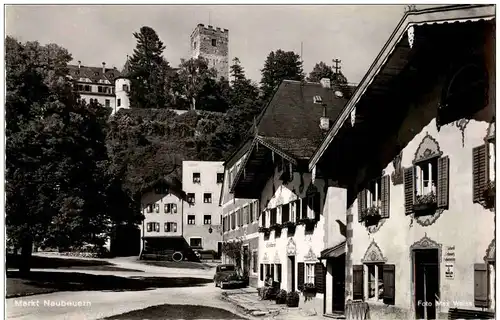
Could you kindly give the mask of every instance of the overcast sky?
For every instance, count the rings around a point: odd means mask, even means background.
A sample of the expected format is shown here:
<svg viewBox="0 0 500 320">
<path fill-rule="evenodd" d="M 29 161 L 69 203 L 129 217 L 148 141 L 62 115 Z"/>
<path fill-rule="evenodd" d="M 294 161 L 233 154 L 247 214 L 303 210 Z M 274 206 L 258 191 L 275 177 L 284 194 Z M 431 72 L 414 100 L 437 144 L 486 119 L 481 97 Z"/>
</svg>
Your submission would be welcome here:
<svg viewBox="0 0 500 320">
<path fill-rule="evenodd" d="M 102 62 L 121 69 L 127 54 L 131 55 L 135 46 L 135 40 L 132 34 L 144 26 L 150 26 L 156 31 L 166 47 L 164 55 L 172 66 L 177 66 L 182 58 L 189 56 L 189 36 L 198 23 L 210 24 L 216 27 L 229 29 L 229 39 L 230 59 L 238 57 L 242 63 L 248 76 L 255 81 L 260 81 L 260 71 L 269 52 L 279 49 L 292 50 L 300 54 L 301 40 L 303 44 L 304 71 L 309 73 L 316 62 L 323 61 L 330 64 L 333 58 L 341 59 L 342 70 L 350 82 L 359 82 L 404 14 L 404 5 L 383 6 L 379 5 L 287 5 L 252 5 L 152 5 L 148 6 L 132 5 L 105 5 L 85 6 L 67 5 L 21 6 L 6 6 L 6 33 L 22 41 L 36 40 L 43 44 L 56 43 L 71 51 L 74 61 L 81 60 L 83 65 L 100 66 Z"/>
</svg>

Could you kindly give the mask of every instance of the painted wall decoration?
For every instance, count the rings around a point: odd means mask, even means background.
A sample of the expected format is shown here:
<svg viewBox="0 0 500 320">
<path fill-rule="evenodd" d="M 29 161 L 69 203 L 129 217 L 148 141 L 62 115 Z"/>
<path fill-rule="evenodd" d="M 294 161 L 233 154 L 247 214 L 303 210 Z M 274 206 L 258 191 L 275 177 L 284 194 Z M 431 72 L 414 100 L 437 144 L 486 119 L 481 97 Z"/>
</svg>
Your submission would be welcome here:
<svg viewBox="0 0 500 320">
<path fill-rule="evenodd" d="M 313 247 L 310 247 L 308 252 L 304 257 L 304 261 L 308 261 L 315 262 L 317 261 L 317 257 L 312 248 Z"/>
<path fill-rule="evenodd" d="M 363 258 L 361 261 L 364 263 L 383 263 L 387 262 L 387 258 L 384 257 L 381 250 L 378 245 L 373 239 L 372 241 L 368 248 L 367 249 Z"/>
<path fill-rule="evenodd" d="M 442 260 L 442 245 L 433 240 L 428 237 L 426 233 L 425 233 L 424 237 L 417 241 L 415 243 L 410 246 L 410 257 L 413 261 L 413 250 L 420 249 L 438 249 L 438 255 L 440 264 Z"/>
<path fill-rule="evenodd" d="M 290 238 L 287 244 L 286 250 L 287 254 L 287 256 L 295 256 L 296 254 L 296 245 L 294 240 L 292 239 L 294 238 Z"/>
<path fill-rule="evenodd" d="M 402 163 L 402 154 L 403 156 L 402 150 L 394 159 L 392 163 L 393 163 L 394 170 L 392 174 L 391 175 L 391 179 L 394 186 L 398 185 L 403 184 L 403 175 L 404 171 L 401 165 Z"/>
</svg>

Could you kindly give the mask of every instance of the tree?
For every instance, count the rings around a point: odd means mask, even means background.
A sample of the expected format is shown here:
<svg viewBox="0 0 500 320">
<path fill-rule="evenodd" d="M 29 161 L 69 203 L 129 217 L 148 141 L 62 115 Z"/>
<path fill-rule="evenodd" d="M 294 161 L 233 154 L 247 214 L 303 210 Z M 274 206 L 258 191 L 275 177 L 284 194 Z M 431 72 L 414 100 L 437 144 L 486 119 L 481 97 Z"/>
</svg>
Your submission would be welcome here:
<svg viewBox="0 0 500 320">
<path fill-rule="evenodd" d="M 231 86 L 230 103 L 232 107 L 234 107 L 243 104 L 247 99 L 252 100 L 257 100 L 259 92 L 257 86 L 252 83 L 250 79 L 247 79 L 243 68 L 240 63 L 239 59 L 236 56 L 233 60 L 233 65 L 230 66 L 231 82 Z"/>
<path fill-rule="evenodd" d="M 136 108 L 165 108 L 168 102 L 167 80 L 171 69 L 168 63 L 162 56 L 165 47 L 154 30 L 144 25 L 137 34 L 137 32 L 133 34 L 137 40 L 137 44 L 133 55 L 129 61 L 129 77 L 131 81 L 131 87 L 129 92 L 131 107 Z"/>
<path fill-rule="evenodd" d="M 21 43 L 10 37 L 6 37 L 6 76 L 7 80 L 6 113 L 6 216 L 7 236 L 14 247 L 21 247 L 23 261 L 21 271 L 29 272 L 33 244 L 55 245 L 61 247 L 79 246 L 84 243 L 102 245 L 112 217 L 109 210 L 115 204 L 109 202 L 106 196 L 110 191 L 107 149 L 105 144 L 106 126 L 110 111 L 96 103 L 88 104 L 80 100 L 68 75 L 67 63 L 72 59 L 68 51 L 54 44 L 43 46 L 36 42 Z"/>
<path fill-rule="evenodd" d="M 265 101 L 266 101 L 283 80 L 293 80 L 300 81 L 304 79 L 301 57 L 292 51 L 286 52 L 280 49 L 275 52 L 270 52 L 261 71 L 262 76 L 261 83 L 261 87 Z"/>
<path fill-rule="evenodd" d="M 319 82 L 323 78 L 329 78 L 332 85 L 337 85 L 341 86 L 347 84 L 347 80 L 345 76 L 344 76 L 340 70 L 337 74 L 332 67 L 321 61 L 315 65 L 312 71 L 311 71 L 307 80 L 311 82 Z"/>
<path fill-rule="evenodd" d="M 194 111 L 197 107 L 197 100 L 204 88 L 211 80 L 215 81 L 216 73 L 215 69 L 209 68 L 207 60 L 202 57 L 195 58 L 197 59 L 192 58 L 188 60 L 182 59 L 179 68 L 178 75 L 175 79 L 175 83 L 172 84 L 176 91 L 190 103 L 190 108 Z"/>
</svg>

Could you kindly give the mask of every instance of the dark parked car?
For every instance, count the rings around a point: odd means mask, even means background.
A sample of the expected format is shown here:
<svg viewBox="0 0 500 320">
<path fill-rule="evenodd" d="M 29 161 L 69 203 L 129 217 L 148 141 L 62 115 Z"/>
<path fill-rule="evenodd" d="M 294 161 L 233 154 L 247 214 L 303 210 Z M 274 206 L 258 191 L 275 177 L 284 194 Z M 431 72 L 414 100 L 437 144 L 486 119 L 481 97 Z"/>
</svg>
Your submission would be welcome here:
<svg viewBox="0 0 500 320">
<path fill-rule="evenodd" d="M 229 264 L 222 264 L 216 267 L 216 272 L 214 276 L 214 282 L 216 287 L 223 289 L 227 287 L 240 287 L 244 285 L 244 280 L 238 273 L 235 265 Z"/>
</svg>

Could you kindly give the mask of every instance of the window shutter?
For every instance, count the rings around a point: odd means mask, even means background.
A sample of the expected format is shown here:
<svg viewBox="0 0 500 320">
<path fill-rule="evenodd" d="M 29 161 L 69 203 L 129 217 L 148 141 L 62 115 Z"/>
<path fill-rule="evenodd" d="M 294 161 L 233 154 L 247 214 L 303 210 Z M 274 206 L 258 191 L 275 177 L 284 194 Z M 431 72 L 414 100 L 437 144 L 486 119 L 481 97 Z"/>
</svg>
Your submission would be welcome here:
<svg viewBox="0 0 500 320">
<path fill-rule="evenodd" d="M 412 165 L 412 167 L 404 169 L 404 183 L 405 205 L 405 214 L 408 215 L 413 213 L 413 208 L 415 197 L 415 183 L 414 172 L 414 168 Z"/>
<path fill-rule="evenodd" d="M 489 307 L 488 294 L 488 269 L 486 264 L 474 264 L 474 301 L 475 307 L 487 308 Z"/>
<path fill-rule="evenodd" d="M 366 207 L 366 189 L 363 189 L 362 191 L 358 193 L 358 199 L 357 197 L 358 203 L 358 221 L 361 222 L 363 221 L 364 217 L 364 210 Z"/>
<path fill-rule="evenodd" d="M 389 175 L 386 175 L 382 177 L 381 182 L 381 218 L 389 218 L 390 210 L 390 180 Z"/>
<path fill-rule="evenodd" d="M 363 300 L 364 293 L 363 288 L 364 284 L 363 283 L 363 265 L 353 265 L 353 299 L 356 300 Z"/>
<path fill-rule="evenodd" d="M 324 265 L 320 262 L 319 262 L 315 264 L 315 285 L 318 293 L 325 293 L 325 282 Z"/>
<path fill-rule="evenodd" d="M 395 303 L 395 265 L 385 264 L 383 266 L 383 283 L 384 287 L 383 298 L 384 303 L 390 305 L 394 305 Z"/>
<path fill-rule="evenodd" d="M 290 221 L 290 208 L 291 204 L 289 203 L 282 206 L 282 223 L 284 223 Z"/>
<path fill-rule="evenodd" d="M 260 280 L 263 281 L 264 279 L 264 265 L 262 264 L 260 264 Z"/>
<path fill-rule="evenodd" d="M 282 281 L 282 265 L 280 264 L 276 264 L 277 270 L 277 281 L 281 283 Z"/>
<path fill-rule="evenodd" d="M 449 157 L 445 156 L 438 159 L 438 173 L 437 190 L 438 188 L 437 195 L 437 204 L 438 208 L 447 208 L 449 203 Z"/>
<path fill-rule="evenodd" d="M 302 197 L 301 206 L 302 218 L 307 218 L 308 216 L 308 197 L 304 197 L 303 199 Z"/>
<path fill-rule="evenodd" d="M 305 271 L 304 264 L 303 262 L 299 262 L 298 265 L 297 277 L 298 283 L 297 287 L 299 291 L 302 291 L 304 286 L 304 275 Z"/>
<path fill-rule="evenodd" d="M 473 203 L 481 202 L 483 199 L 483 191 L 486 186 L 488 178 L 487 165 L 488 167 L 488 160 L 487 145 L 483 143 L 483 145 L 473 148 L 473 159 L 472 163 L 473 167 Z"/>
</svg>

